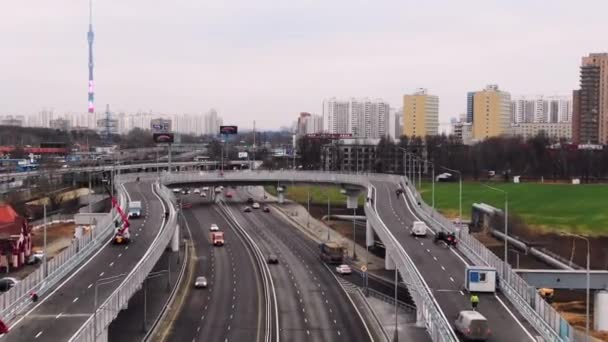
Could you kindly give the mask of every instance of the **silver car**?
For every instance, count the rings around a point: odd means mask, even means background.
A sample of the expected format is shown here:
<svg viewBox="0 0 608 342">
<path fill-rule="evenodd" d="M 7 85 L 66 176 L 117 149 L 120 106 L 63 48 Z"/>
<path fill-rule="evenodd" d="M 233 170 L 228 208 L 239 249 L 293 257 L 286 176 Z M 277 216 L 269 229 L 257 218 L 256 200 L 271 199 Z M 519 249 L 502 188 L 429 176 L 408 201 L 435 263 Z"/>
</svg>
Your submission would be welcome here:
<svg viewBox="0 0 608 342">
<path fill-rule="evenodd" d="M 202 276 L 200 276 L 196 278 L 194 285 L 195 288 L 206 288 L 208 284 L 206 277 Z"/>
</svg>

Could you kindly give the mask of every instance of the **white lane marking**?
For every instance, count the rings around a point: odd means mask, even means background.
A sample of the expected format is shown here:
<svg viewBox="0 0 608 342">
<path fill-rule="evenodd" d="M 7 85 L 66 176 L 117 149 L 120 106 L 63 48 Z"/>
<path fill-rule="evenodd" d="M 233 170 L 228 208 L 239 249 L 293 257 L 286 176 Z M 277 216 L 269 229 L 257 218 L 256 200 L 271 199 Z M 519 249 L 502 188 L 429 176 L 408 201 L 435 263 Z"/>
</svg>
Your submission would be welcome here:
<svg viewBox="0 0 608 342">
<path fill-rule="evenodd" d="M 117 257 L 120 258 L 122 255 L 122 253 L 119 253 Z"/>
<path fill-rule="evenodd" d="M 453 282 L 454 282 L 454 279 L 451 277 L 448 278 Z"/>
<path fill-rule="evenodd" d="M 92 284 L 88 284 L 90 285 L 86 288 L 89 289 L 94 285 L 91 283 Z"/>
<path fill-rule="evenodd" d="M 111 262 L 109 265 L 109 267 L 112 267 L 114 263 L 115 262 Z"/>
<path fill-rule="evenodd" d="M 43 331 L 39 331 L 35 336 L 36 339 L 41 336 Z"/>
<path fill-rule="evenodd" d="M 60 313 L 54 318 L 59 319 L 62 315 L 63 313 Z"/>
<path fill-rule="evenodd" d="M 437 259 L 434 255 L 433 258 L 436 262 L 437 260 Z"/>
<path fill-rule="evenodd" d="M 505 304 L 497 295 L 494 295 L 494 296 L 502 305 L 505 309 L 510 315 L 517 323 L 530 339 L 532 341 L 536 341 L 536 340 L 528 331 L 523 325 L 520 321 Z"/>
<path fill-rule="evenodd" d="M 462 290 L 458 292 L 463 296 L 465 295 L 463 291 Z"/>
<path fill-rule="evenodd" d="M 445 271 L 445 267 L 443 266 L 441 266 L 441 268 L 444 272 Z"/>
<path fill-rule="evenodd" d="M 73 303 L 77 302 L 79 298 L 80 297 L 76 297 L 73 301 Z"/>
<path fill-rule="evenodd" d="M 101 272 L 99 275 L 99 277 L 102 277 L 105 273 L 106 272 Z"/>
</svg>

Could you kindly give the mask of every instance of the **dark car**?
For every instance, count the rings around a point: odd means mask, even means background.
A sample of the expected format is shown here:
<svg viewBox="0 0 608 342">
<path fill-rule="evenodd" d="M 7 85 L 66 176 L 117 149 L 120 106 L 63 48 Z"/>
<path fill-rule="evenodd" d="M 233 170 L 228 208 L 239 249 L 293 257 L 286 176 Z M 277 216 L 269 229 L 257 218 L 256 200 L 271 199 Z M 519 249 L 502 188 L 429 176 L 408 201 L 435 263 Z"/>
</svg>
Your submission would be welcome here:
<svg viewBox="0 0 608 342">
<path fill-rule="evenodd" d="M 278 256 L 274 254 L 270 254 L 267 260 L 268 264 L 277 264 L 279 263 Z"/>
<path fill-rule="evenodd" d="M 244 212 L 251 212 L 251 208 L 247 206 L 247 207 L 244 208 Z"/>
<path fill-rule="evenodd" d="M 270 208 L 266 206 L 264 208 L 263 206 L 263 211 L 269 213 L 270 212 Z"/>
<path fill-rule="evenodd" d="M 250 196 L 247 200 L 248 205 L 249 204 L 253 204 L 254 203 L 254 199 L 251 197 Z"/>
<path fill-rule="evenodd" d="M 9 290 L 13 287 L 19 282 L 17 279 L 10 277 L 0 278 L 0 292 L 5 292 Z"/>
</svg>

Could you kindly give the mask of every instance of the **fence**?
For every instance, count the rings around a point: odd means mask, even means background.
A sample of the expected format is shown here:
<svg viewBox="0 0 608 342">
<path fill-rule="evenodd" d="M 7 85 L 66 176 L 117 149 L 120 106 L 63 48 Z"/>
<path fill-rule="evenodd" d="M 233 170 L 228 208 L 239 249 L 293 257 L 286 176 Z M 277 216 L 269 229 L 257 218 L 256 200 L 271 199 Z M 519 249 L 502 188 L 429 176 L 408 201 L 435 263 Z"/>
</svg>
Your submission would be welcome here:
<svg viewBox="0 0 608 342">
<path fill-rule="evenodd" d="M 139 290 L 143 282 L 163 254 L 166 246 L 177 229 L 177 213 L 175 209 L 176 200 L 173 194 L 168 188 L 161 186 L 157 183 L 157 187 L 156 191 L 169 205 L 170 214 L 167 221 L 140 261 L 125 278 L 117 289 L 96 309 L 94 314 L 85 322 L 69 341 L 95 341 L 96 337 L 100 335 L 118 315 L 121 310 L 127 305 L 129 300 L 135 292 Z"/>
<path fill-rule="evenodd" d="M 13 319 L 31 305 L 30 294 L 35 291 L 39 295 L 43 295 L 54 287 L 64 276 L 73 271 L 76 266 L 100 247 L 106 241 L 106 237 L 114 230 L 114 222 L 118 217 L 114 210 L 113 210 L 101 219 L 91 233 L 84 235 L 79 238 L 74 238 L 69 247 L 64 250 L 47 262 L 47 276 L 44 278 L 44 266 L 43 264 L 34 272 L 30 274 L 8 291 L 0 295 L 0 319 L 6 323 L 10 323 Z M 126 204 L 126 194 L 119 188 L 118 195 L 122 207 Z"/>
<path fill-rule="evenodd" d="M 543 337 L 547 341 L 573 341 L 573 335 L 574 331 L 568 322 L 549 304 L 536 292 L 535 288 L 529 285 L 513 270 L 509 264 L 504 262 L 465 230 L 461 230 L 451 222 L 425 203 L 411 182 L 402 177 L 402 185 L 408 189 L 406 192 L 411 199 L 419 204 L 413 206 L 418 213 L 426 217 L 428 221 L 435 222 L 437 227 L 441 230 L 458 233 L 460 242 L 458 247 L 461 252 L 474 263 L 478 265 L 485 265 L 496 268 L 499 274 L 499 286 L 501 290 L 512 303 Z"/>
</svg>

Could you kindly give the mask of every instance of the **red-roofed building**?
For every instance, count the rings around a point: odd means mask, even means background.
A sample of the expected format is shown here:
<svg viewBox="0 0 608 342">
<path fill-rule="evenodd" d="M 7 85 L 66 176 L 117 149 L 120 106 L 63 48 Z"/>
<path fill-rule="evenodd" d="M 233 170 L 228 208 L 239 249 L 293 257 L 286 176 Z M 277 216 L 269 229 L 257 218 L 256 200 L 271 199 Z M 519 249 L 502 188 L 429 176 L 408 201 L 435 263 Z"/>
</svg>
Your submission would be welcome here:
<svg viewBox="0 0 608 342">
<path fill-rule="evenodd" d="M 0 204 L 0 269 L 8 270 L 20 267 L 25 264 L 32 253 L 32 243 L 31 230 L 26 219 L 17 214 L 11 206 L 7 204 Z"/>
</svg>

